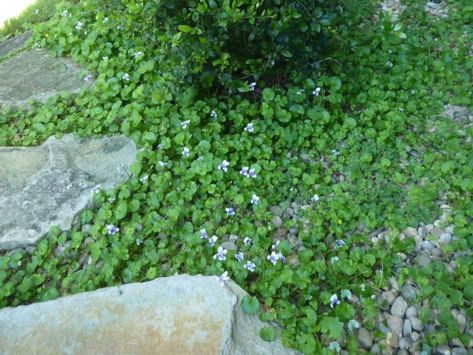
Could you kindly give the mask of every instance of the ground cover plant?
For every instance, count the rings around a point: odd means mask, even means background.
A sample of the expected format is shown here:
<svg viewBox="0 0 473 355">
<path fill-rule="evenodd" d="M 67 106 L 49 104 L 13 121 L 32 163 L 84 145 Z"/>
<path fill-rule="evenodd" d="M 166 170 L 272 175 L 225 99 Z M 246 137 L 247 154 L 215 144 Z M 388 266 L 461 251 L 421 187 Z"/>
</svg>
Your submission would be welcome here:
<svg viewBox="0 0 473 355">
<path fill-rule="evenodd" d="M 375 298 L 393 275 L 401 281 L 412 277 L 422 288 L 421 298 L 429 299 L 438 290 L 431 306 L 444 312 L 438 327 L 422 341 L 426 351 L 458 335 L 458 326 L 446 315 L 453 304 L 464 308 L 472 317 L 472 256 L 468 253 L 450 275 L 439 267 L 403 269 L 394 275 L 400 252 L 413 251 L 413 241 L 397 238 L 403 228 L 433 221 L 440 213 L 441 200 L 454 208 L 448 222 L 454 225 L 456 239 L 445 251 L 449 253 L 472 250 L 473 184 L 472 125 L 458 123 L 444 116 L 444 104 L 460 105 L 472 110 L 471 6 L 465 1 L 449 1 L 449 19 L 426 17 L 423 1 L 406 1 L 407 8 L 397 20 L 377 11 L 376 2 L 290 1 L 222 1 L 166 2 L 128 0 L 104 2 L 91 0 L 77 4 L 61 2 L 51 20 L 34 27 L 33 46 L 49 48 L 58 55 L 69 56 L 95 73 L 94 90 L 74 96 L 61 95 L 26 112 L 3 108 L 0 115 L 0 145 L 36 145 L 53 135 L 75 132 L 84 136 L 121 133 L 132 137 L 143 150 L 129 173 L 130 180 L 112 192 L 97 191 L 93 206 L 80 215 L 71 233 L 54 229 L 31 250 L 18 250 L 0 255 L 0 306 L 14 306 L 112 285 L 148 280 L 177 273 L 217 275 L 224 284 L 228 276 L 251 294 L 242 305 L 247 313 L 257 313 L 269 324 L 260 333 L 269 342 L 279 335 L 285 345 L 307 353 L 360 352 L 355 330 L 361 325 L 381 337 L 375 330 L 378 306 Z M 370 233 L 388 229 L 391 241 L 381 247 L 370 243 Z M 467 345 L 470 340 L 466 333 L 461 340 Z"/>
</svg>

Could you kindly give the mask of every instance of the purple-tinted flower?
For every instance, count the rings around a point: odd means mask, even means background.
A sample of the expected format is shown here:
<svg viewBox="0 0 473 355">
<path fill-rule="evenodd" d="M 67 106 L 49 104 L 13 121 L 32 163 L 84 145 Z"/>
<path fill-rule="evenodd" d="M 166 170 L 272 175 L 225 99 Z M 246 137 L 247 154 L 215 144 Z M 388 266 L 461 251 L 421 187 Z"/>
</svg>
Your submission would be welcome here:
<svg viewBox="0 0 473 355">
<path fill-rule="evenodd" d="M 335 243 L 335 248 L 338 248 L 344 246 L 346 243 L 342 240 L 336 240 Z"/>
<path fill-rule="evenodd" d="M 225 271 L 224 272 L 221 276 L 217 276 L 219 277 L 217 278 L 221 285 L 224 286 L 225 282 L 231 279 L 229 278 L 228 274 L 228 273 L 229 272 Z"/>
<path fill-rule="evenodd" d="M 200 233 L 201 239 L 207 239 L 208 237 L 208 236 L 207 232 L 205 228 L 204 228 L 200 230 Z"/>
<path fill-rule="evenodd" d="M 237 261 L 242 262 L 244 259 L 244 254 L 243 252 L 239 252 L 235 254 L 235 259 L 236 257 Z"/>
<path fill-rule="evenodd" d="M 257 205 L 259 203 L 260 199 L 256 194 L 253 194 L 250 202 L 252 203 L 250 204 Z"/>
<path fill-rule="evenodd" d="M 244 264 L 244 268 L 252 272 L 254 272 L 256 264 L 250 261 L 247 261 L 245 265 Z"/>
<path fill-rule="evenodd" d="M 274 251 L 269 255 L 267 256 L 267 260 L 268 260 L 274 264 L 272 265 L 276 265 L 276 264 L 279 259 L 279 255 L 275 252 Z"/>
<path fill-rule="evenodd" d="M 286 263 L 286 259 L 284 255 L 279 251 L 277 255 L 279 260 L 280 260 L 284 263 Z"/>
<path fill-rule="evenodd" d="M 252 169 L 249 169 L 248 173 L 248 177 L 252 178 L 256 178 L 257 176 L 256 171 L 255 173 L 255 169 L 251 168 Z"/>
<path fill-rule="evenodd" d="M 225 261 L 226 259 L 226 254 L 229 252 L 226 249 L 221 246 L 220 245 L 216 254 L 215 254 L 213 258 L 221 261 Z"/>
<path fill-rule="evenodd" d="M 208 239 L 210 247 L 213 247 L 216 243 L 218 239 L 218 237 L 214 235 Z"/>
<path fill-rule="evenodd" d="M 223 160 L 221 164 L 218 167 L 219 170 L 223 170 L 221 171 L 227 172 L 229 164 L 229 162 L 225 160 Z"/>
<path fill-rule="evenodd" d="M 340 302 L 337 295 L 335 294 L 333 294 L 330 298 L 330 307 L 333 308 L 339 304 Z"/>
<path fill-rule="evenodd" d="M 113 235 L 119 232 L 120 229 L 117 227 L 113 225 L 107 225 L 107 230 L 109 235 Z"/>
<path fill-rule="evenodd" d="M 234 216 L 235 214 L 235 210 L 233 208 L 229 207 L 230 208 L 225 208 L 226 214 L 229 216 Z"/>
<path fill-rule="evenodd" d="M 240 174 L 244 176 L 248 176 L 249 167 L 242 167 L 240 171 Z"/>
<path fill-rule="evenodd" d="M 84 81 L 88 82 L 92 81 L 93 77 L 93 76 L 89 74 L 84 77 Z"/>
<path fill-rule="evenodd" d="M 254 127 L 253 123 L 248 123 L 244 129 L 244 131 L 248 132 L 249 133 L 253 133 L 254 131 Z"/>
<path fill-rule="evenodd" d="M 246 246 L 250 246 L 252 242 L 252 239 L 248 237 L 245 237 L 243 243 L 244 241 L 244 245 Z"/>
<path fill-rule="evenodd" d="M 187 120 L 180 123 L 180 124 L 183 129 L 187 129 L 190 123 L 190 120 Z"/>
<path fill-rule="evenodd" d="M 99 185 L 97 185 L 94 187 L 93 187 L 91 191 L 95 194 L 100 192 L 101 187 L 100 183 Z"/>
<path fill-rule="evenodd" d="M 279 246 L 280 242 L 280 240 L 278 240 L 275 242 L 276 243 L 272 245 L 272 250 L 276 250 Z"/>
</svg>

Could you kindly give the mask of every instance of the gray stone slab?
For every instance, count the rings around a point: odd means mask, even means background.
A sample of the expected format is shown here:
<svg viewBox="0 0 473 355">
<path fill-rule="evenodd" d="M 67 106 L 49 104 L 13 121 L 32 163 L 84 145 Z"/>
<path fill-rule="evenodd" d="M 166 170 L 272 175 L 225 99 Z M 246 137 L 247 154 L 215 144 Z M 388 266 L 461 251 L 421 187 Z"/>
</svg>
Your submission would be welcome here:
<svg viewBox="0 0 473 355">
<path fill-rule="evenodd" d="M 100 184 L 103 189 L 109 189 L 119 184 L 127 178 L 127 171 L 135 159 L 137 151 L 134 142 L 123 136 L 104 137 L 99 139 L 80 139 L 70 134 L 59 140 L 51 136 L 43 145 L 36 147 L 0 147 L 0 250 L 8 250 L 33 244 L 48 232 L 50 228 L 55 225 L 65 230 L 69 229 L 75 215 L 89 204 L 93 197 L 93 188 Z"/>
<path fill-rule="evenodd" d="M 222 287 L 215 276 L 197 276 L 179 275 L 166 278 L 159 278 L 151 282 L 129 284 L 65 297 L 52 301 L 0 310 L 0 342 L 3 355 L 38 354 L 44 355 L 53 354 L 138 354 L 142 355 L 151 354 L 175 355 L 266 354 L 276 355 L 295 354 L 292 350 L 284 348 L 279 341 L 267 342 L 260 339 L 259 331 L 263 324 L 256 315 L 246 315 L 241 309 L 241 300 L 247 293 L 230 280 Z"/>
<path fill-rule="evenodd" d="M 11 38 L 2 42 L 0 42 L 0 58 L 6 55 L 11 52 L 22 48 L 26 42 L 31 36 L 32 35 L 32 31 L 28 31 L 16 37 Z"/>
<path fill-rule="evenodd" d="M 74 93 L 78 92 L 83 88 L 90 86 L 91 82 L 83 79 L 89 74 L 68 59 L 55 57 L 47 51 L 40 49 L 35 49 L 20 53 L 19 55 L 8 59 L 0 64 L 0 102 L 8 106 L 17 107 L 28 107 L 28 100 L 44 102 L 49 98 L 63 91 Z"/>
</svg>

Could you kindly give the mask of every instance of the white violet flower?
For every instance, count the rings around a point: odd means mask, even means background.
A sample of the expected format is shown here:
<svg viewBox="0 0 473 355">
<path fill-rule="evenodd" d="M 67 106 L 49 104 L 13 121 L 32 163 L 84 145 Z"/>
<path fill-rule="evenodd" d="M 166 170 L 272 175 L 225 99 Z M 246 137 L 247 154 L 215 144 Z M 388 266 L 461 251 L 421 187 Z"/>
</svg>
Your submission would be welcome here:
<svg viewBox="0 0 473 355">
<path fill-rule="evenodd" d="M 107 230 L 109 235 L 113 235 L 119 232 L 120 229 L 117 227 L 113 225 L 107 225 Z"/>
<path fill-rule="evenodd" d="M 330 307 L 333 308 L 339 304 L 340 302 L 337 295 L 335 294 L 333 294 L 330 298 Z"/>
<path fill-rule="evenodd" d="M 222 172 L 226 172 L 228 171 L 228 167 L 230 163 L 228 161 L 224 160 L 223 160 L 221 164 L 218 167 L 218 169 L 224 171 Z"/>
<path fill-rule="evenodd" d="M 252 239 L 248 237 L 245 237 L 243 243 L 244 241 L 244 245 L 246 246 L 250 246 L 252 242 Z"/>
<path fill-rule="evenodd" d="M 313 91 L 312 94 L 315 96 L 319 96 L 321 91 L 321 88 L 320 87 L 316 87 Z"/>
<path fill-rule="evenodd" d="M 252 205 L 257 205 L 259 203 L 260 199 L 256 194 L 253 194 L 250 202 L 251 202 Z"/>
<path fill-rule="evenodd" d="M 254 132 L 254 127 L 253 123 L 248 123 L 244 129 L 244 131 L 251 133 Z"/>
<path fill-rule="evenodd" d="M 230 208 L 225 208 L 226 214 L 229 216 L 234 216 L 235 214 L 235 210 L 233 208 L 229 207 Z"/>
<path fill-rule="evenodd" d="M 217 114 L 216 111 L 212 110 L 210 114 L 211 118 L 215 118 L 213 119 L 217 118 Z"/>
<path fill-rule="evenodd" d="M 226 254 L 229 252 L 226 249 L 219 245 L 217 253 L 215 254 L 213 258 L 221 261 L 225 261 L 226 259 Z"/>
<path fill-rule="evenodd" d="M 125 81 L 129 81 L 130 79 L 130 75 L 127 73 L 125 73 L 122 77 L 123 80 Z"/>
<path fill-rule="evenodd" d="M 83 27 L 83 23 L 79 21 L 76 23 L 75 29 L 76 27 L 76 30 L 81 30 Z"/>
<path fill-rule="evenodd" d="M 180 123 L 180 124 L 183 129 L 187 129 L 190 123 L 190 120 L 187 120 Z"/>
<path fill-rule="evenodd" d="M 184 157 L 188 157 L 190 152 L 190 149 L 188 147 L 184 147 L 182 152 L 182 156 Z"/>
<path fill-rule="evenodd" d="M 314 194 L 311 199 L 313 202 L 316 202 L 320 200 L 320 198 L 318 194 Z"/>
<path fill-rule="evenodd" d="M 243 252 L 239 252 L 235 254 L 235 257 L 237 261 L 242 262 L 244 259 L 244 254 Z"/>
<path fill-rule="evenodd" d="M 207 232 L 205 228 L 204 228 L 200 230 L 200 233 L 201 239 L 207 239 L 208 237 L 208 236 Z"/>
<path fill-rule="evenodd" d="M 254 272 L 256 264 L 250 261 L 247 261 L 245 265 L 244 264 L 244 268 L 252 272 Z"/>
<path fill-rule="evenodd" d="M 214 235 L 208 239 L 210 247 L 213 247 L 216 243 L 218 239 L 218 237 Z"/>
<path fill-rule="evenodd" d="M 217 278 L 221 285 L 224 286 L 225 282 L 229 280 L 230 279 L 228 275 L 228 273 L 229 272 L 225 271 L 224 272 L 221 276 L 217 276 L 219 277 Z"/>
</svg>

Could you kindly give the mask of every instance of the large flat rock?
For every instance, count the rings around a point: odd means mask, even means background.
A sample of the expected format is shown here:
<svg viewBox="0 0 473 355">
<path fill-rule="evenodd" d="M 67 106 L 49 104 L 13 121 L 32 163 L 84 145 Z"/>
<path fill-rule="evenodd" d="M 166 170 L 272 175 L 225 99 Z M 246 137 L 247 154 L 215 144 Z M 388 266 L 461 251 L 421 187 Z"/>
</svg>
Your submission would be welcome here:
<svg viewBox="0 0 473 355">
<path fill-rule="evenodd" d="M 0 102 L 8 106 L 17 107 L 28 107 L 28 100 L 44 102 L 49 98 L 56 95 L 60 92 L 65 91 L 71 93 L 75 93 L 86 87 L 90 86 L 92 82 L 84 80 L 87 74 L 86 71 L 80 68 L 71 61 L 64 58 L 55 57 L 47 51 L 36 49 L 23 52 L 0 63 Z"/>
<path fill-rule="evenodd" d="M 60 141 L 51 136 L 43 145 L 36 147 L 0 147 L 0 250 L 8 250 L 33 244 L 55 225 L 65 230 L 69 229 L 75 215 L 90 203 L 94 193 L 92 189 L 98 185 L 105 189 L 114 187 L 126 179 L 127 171 L 135 159 L 137 151 L 134 142 L 123 136 L 104 137 L 99 139 L 81 139 L 71 135 L 66 135 Z"/>
<path fill-rule="evenodd" d="M 0 342 L 3 355 L 40 354 L 133 354 L 188 355 L 225 354 L 272 355 L 293 354 L 294 352 L 285 348 L 277 341 L 269 343 L 261 340 L 258 332 L 263 325 L 255 315 L 249 316 L 241 311 L 240 302 L 246 294 L 240 287 L 230 281 L 222 287 L 215 276 L 196 276 L 180 275 L 167 278 L 160 278 L 150 282 L 129 284 L 65 297 L 52 301 L 0 310 Z"/>
<path fill-rule="evenodd" d="M 32 31 L 28 31 L 20 35 L 9 39 L 2 42 L 0 42 L 0 58 L 12 52 L 22 48 L 30 37 L 31 37 L 32 33 Z"/>
</svg>

